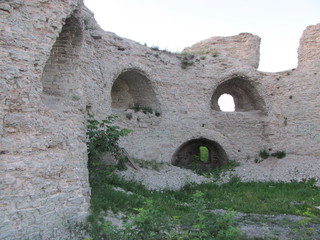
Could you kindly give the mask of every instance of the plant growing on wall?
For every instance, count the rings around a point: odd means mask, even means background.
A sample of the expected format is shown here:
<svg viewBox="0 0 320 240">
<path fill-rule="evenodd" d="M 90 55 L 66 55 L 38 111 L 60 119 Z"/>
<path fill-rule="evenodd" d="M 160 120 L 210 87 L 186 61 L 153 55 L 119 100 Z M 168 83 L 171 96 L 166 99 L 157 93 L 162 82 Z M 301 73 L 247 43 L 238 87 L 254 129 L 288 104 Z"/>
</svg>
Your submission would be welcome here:
<svg viewBox="0 0 320 240">
<path fill-rule="evenodd" d="M 114 120 L 118 117 L 115 115 L 110 115 L 105 119 L 101 121 L 96 120 L 93 115 L 89 114 L 88 116 L 87 133 L 87 142 L 88 158 L 89 158 L 88 165 L 89 169 L 93 168 L 100 165 L 100 157 L 101 153 L 105 152 L 109 152 L 121 163 L 121 149 L 119 145 L 119 141 L 120 137 L 125 136 L 132 132 L 131 130 L 127 129 L 122 129 L 118 126 L 113 125 Z"/>
</svg>

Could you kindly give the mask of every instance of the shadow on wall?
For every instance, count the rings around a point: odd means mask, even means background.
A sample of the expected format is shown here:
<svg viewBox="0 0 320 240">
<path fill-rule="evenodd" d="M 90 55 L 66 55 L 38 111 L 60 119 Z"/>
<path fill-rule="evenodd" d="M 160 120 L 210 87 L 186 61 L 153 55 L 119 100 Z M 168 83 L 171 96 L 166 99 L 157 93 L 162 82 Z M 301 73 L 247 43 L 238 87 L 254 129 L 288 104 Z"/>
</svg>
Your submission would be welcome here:
<svg viewBox="0 0 320 240">
<path fill-rule="evenodd" d="M 186 142 L 179 147 L 173 156 L 172 163 L 173 165 L 184 168 L 191 169 L 197 168 L 202 171 L 206 171 L 212 168 L 216 168 L 222 166 L 228 162 L 228 158 L 226 153 L 221 146 L 221 145 L 214 141 L 204 138 L 200 138 L 196 139 L 193 139 Z"/>
<path fill-rule="evenodd" d="M 55 96 L 67 96 L 80 85 L 77 84 L 79 72 L 79 56 L 81 48 L 82 40 L 83 36 L 82 31 L 82 27 L 79 16 L 76 10 L 69 18 L 67 18 L 60 34 L 53 46 L 51 50 L 50 56 L 45 65 L 42 77 L 43 93 L 48 95 Z"/>
<path fill-rule="evenodd" d="M 111 94 L 112 102 L 112 106 L 111 104 L 113 110 L 124 110 L 129 109 L 135 107 L 146 107 L 151 109 L 154 111 L 160 112 L 160 105 L 155 93 L 152 87 L 151 82 L 145 75 L 140 72 L 136 70 L 129 70 L 120 74 L 118 78 L 115 81 L 112 87 Z"/>
</svg>

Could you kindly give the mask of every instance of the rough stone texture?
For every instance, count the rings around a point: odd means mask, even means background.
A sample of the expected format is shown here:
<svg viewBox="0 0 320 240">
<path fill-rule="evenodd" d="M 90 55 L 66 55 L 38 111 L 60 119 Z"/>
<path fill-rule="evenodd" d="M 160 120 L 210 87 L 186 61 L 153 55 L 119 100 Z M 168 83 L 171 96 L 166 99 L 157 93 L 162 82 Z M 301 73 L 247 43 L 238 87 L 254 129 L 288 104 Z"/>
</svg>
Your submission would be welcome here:
<svg viewBox="0 0 320 240">
<path fill-rule="evenodd" d="M 142 168 L 137 171 L 131 168 L 126 171 L 117 172 L 119 173 L 117 174 L 127 180 L 132 180 L 141 183 L 147 187 L 147 189 L 160 191 L 165 190 L 177 190 L 181 189 L 184 185 L 192 183 L 198 184 L 203 183 L 209 182 L 210 179 L 196 174 L 192 171 L 188 169 L 183 169 L 173 166 L 167 166 L 165 165 L 160 167 L 159 172 L 151 169 L 146 169 Z"/>
<path fill-rule="evenodd" d="M 320 55 L 320 38 L 319 34 L 320 28 L 320 24 L 309 26 L 308 26 L 304 33 L 303 34 L 300 40 L 300 46 L 298 52 L 299 68 L 305 67 L 306 69 L 304 70 L 311 69 L 319 69 L 319 65 L 320 61 L 319 57 Z"/>
<path fill-rule="evenodd" d="M 25 1 L 14 0 L 10 1 L 0 1 L 0 86 L 0 135 L 0 239 L 70 239 L 66 233 L 67 221 L 75 221 L 84 219 L 88 212 L 89 192 L 86 145 L 85 140 L 86 125 L 84 100 L 82 94 L 82 85 L 75 84 L 79 81 L 76 68 L 77 60 L 71 54 L 74 48 L 67 39 L 64 43 L 64 35 L 70 35 L 68 20 L 80 17 L 82 3 L 77 0 L 56 1 L 32 0 Z M 48 95 L 46 76 L 49 72 L 55 72 L 63 83 L 63 97 Z M 78 34 L 69 38 L 76 39 L 77 45 L 83 45 Z M 63 62 L 64 52 L 68 55 L 68 61 Z M 79 96 L 77 101 L 73 97 L 75 93 Z M 79 21 L 77 29 L 82 28 Z M 60 52 L 56 51 L 61 44 Z M 78 48 L 78 54 L 82 51 Z M 64 32 L 68 34 L 59 34 Z"/>
<path fill-rule="evenodd" d="M 184 69 L 180 68 L 183 56 L 162 51 L 156 51 L 130 40 L 121 38 L 112 33 L 102 31 L 95 21 L 91 12 L 84 8 L 81 0 L 50 1 L 22 0 L 0 1 L 0 85 L 0 209 L 0 239 L 69 239 L 63 226 L 70 219 L 82 220 L 88 212 L 90 190 L 88 181 L 87 158 L 85 139 L 87 113 L 94 113 L 99 119 L 116 112 L 120 117 L 117 124 L 133 130 L 133 134 L 121 140 L 121 145 L 132 158 L 171 163 L 178 150 L 197 139 L 212 142 L 221 147 L 223 155 L 240 163 L 236 173 L 244 180 L 299 180 L 312 177 L 319 179 L 320 167 L 320 108 L 319 53 L 320 25 L 308 27 L 303 34 L 299 51 L 299 64 L 298 69 L 276 73 L 257 72 L 260 39 L 250 34 L 242 34 L 233 37 L 209 39 L 184 51 L 195 53 L 194 64 Z M 232 94 L 236 104 L 236 112 L 222 112 L 216 102 L 222 93 Z M 260 163 L 254 163 L 260 151 L 265 149 L 271 152 L 286 151 L 287 155 L 284 159 L 269 158 Z M 152 108 L 154 113 L 135 112 L 129 109 L 133 105 Z M 192 144 L 189 151 L 195 151 Z"/>
<path fill-rule="evenodd" d="M 249 33 L 241 33 L 237 36 L 223 37 L 213 37 L 195 44 L 192 46 L 184 49 L 183 52 L 191 53 L 196 54 L 207 54 L 209 53 L 220 56 L 233 58 L 233 60 L 239 59 L 237 60 L 246 62 L 246 64 L 258 69 L 259 64 L 260 52 L 260 43 L 261 39 L 257 36 Z"/>
</svg>

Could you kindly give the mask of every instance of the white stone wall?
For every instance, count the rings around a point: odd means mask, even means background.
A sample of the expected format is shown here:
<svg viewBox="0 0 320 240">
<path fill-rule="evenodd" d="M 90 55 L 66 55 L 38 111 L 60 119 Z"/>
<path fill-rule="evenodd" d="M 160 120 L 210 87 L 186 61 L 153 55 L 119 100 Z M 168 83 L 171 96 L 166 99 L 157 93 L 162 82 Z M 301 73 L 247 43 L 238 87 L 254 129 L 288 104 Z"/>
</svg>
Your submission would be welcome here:
<svg viewBox="0 0 320 240">
<path fill-rule="evenodd" d="M 319 178 L 319 118 L 319 66 L 315 63 L 319 57 L 316 50 L 311 52 L 308 46 L 317 47 L 320 30 L 316 27 L 309 27 L 303 35 L 299 52 L 299 65 L 298 69 L 275 73 L 258 72 L 259 50 L 260 38 L 250 34 L 241 34 L 228 38 L 216 37 L 201 42 L 184 50 L 195 55 L 192 66 L 182 69 L 181 62 L 184 57 L 175 54 L 153 50 L 127 39 L 123 39 L 111 33 L 105 33 L 95 26 L 86 35 L 86 56 L 91 58 L 86 62 L 93 62 L 94 68 L 100 71 L 95 71 L 87 65 L 84 74 L 92 75 L 93 82 L 87 80 L 86 93 L 90 110 L 100 117 L 113 113 L 121 115 L 118 124 L 129 129 L 133 129 L 133 133 L 122 141 L 122 145 L 130 154 L 134 158 L 170 163 L 177 149 L 183 144 L 192 139 L 205 138 L 221 145 L 230 159 L 238 161 L 241 165 L 237 169 L 238 175 L 244 180 L 282 180 L 286 181 L 311 177 Z M 153 115 L 148 116 L 130 111 L 113 112 L 110 105 L 112 84 L 121 73 L 129 70 L 142 73 L 148 78 L 160 104 L 161 116 L 157 118 Z M 218 95 L 227 92 L 240 99 L 238 111 L 230 113 L 218 111 L 213 102 L 217 100 L 214 93 Z M 288 155 L 283 159 L 270 158 L 258 164 L 254 160 L 259 157 L 259 152 L 265 149 L 270 152 L 285 151 Z M 132 120 L 126 117 L 127 112 L 133 115 Z M 235 85 L 236 79 L 244 80 L 240 83 Z M 201 61 L 201 56 L 207 57 Z"/>
<path fill-rule="evenodd" d="M 59 38 L 67 18 L 71 16 L 75 10 L 81 11 L 81 2 L 77 0 L 59 1 L 13 0 L 0 3 L 0 79 L 1 83 L 0 98 L 0 207 L 0 239 L 6 240 L 21 239 L 70 239 L 66 231 L 68 221 L 73 222 L 84 219 L 88 212 L 90 190 L 88 182 L 87 157 L 85 139 L 85 115 L 82 85 L 78 84 L 72 89 L 78 93 L 76 98 L 68 87 L 64 97 L 50 96 L 43 93 L 43 72 L 53 46 Z M 76 71 L 72 72 L 68 79 L 70 84 L 75 81 Z M 59 68 L 57 72 L 64 81 L 66 76 Z"/>
<path fill-rule="evenodd" d="M 83 8 L 81 0 L 56 1 L 14 0 L 0 3 L 0 85 L 0 220 L 0 239 L 69 239 L 64 227 L 66 222 L 84 219 L 88 211 L 90 196 L 85 139 L 87 113 L 93 113 L 100 119 L 115 112 L 121 116 L 117 123 L 134 131 L 131 135 L 122 139 L 121 144 L 133 158 L 171 163 L 179 147 L 192 139 L 205 139 L 220 145 L 229 159 L 240 162 L 237 173 L 243 180 L 291 180 L 312 177 L 319 178 L 320 135 L 319 52 L 320 24 L 308 27 L 302 36 L 299 51 L 299 65 L 297 69 L 276 73 L 264 73 L 257 70 L 259 55 L 260 38 L 249 33 L 226 38 L 219 37 L 208 39 L 185 50 L 196 55 L 187 59 L 195 64 L 184 69 L 180 66 L 184 56 L 150 49 L 135 42 L 101 30 L 95 21 L 91 12 Z M 137 99 L 145 104 L 150 100 L 150 106 L 161 115 L 138 113 L 131 110 L 113 108 L 111 92 L 114 83 L 122 73 L 136 71 L 147 79 L 147 83 L 135 85 L 133 77 L 129 79 L 132 91 L 127 91 L 129 103 Z M 215 96 L 227 91 L 239 99 L 239 111 L 229 113 L 220 111 L 214 106 Z M 260 163 L 254 163 L 260 151 L 264 149 L 271 151 L 286 151 L 287 155 L 284 159 L 270 158 Z M 67 24 L 71 16 L 73 25 Z M 64 32 L 69 33 L 65 40 Z M 236 84 L 238 78 L 242 83 Z"/>
</svg>

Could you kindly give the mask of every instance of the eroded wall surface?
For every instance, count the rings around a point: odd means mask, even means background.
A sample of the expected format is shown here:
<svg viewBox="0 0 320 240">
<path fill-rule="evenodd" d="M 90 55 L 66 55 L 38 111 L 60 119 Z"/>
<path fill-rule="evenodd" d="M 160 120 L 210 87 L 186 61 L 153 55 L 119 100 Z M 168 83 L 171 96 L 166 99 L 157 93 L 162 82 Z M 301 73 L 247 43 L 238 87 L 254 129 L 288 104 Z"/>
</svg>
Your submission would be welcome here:
<svg viewBox="0 0 320 240">
<path fill-rule="evenodd" d="M 82 49 L 77 45 L 82 45 L 79 35 L 79 31 L 72 31 L 66 24 L 71 16 L 75 18 L 79 17 L 82 3 L 76 0 L 58 1 L 37 1 L 33 0 L 23 1 L 0 1 L 0 86 L 0 191 L 0 239 L 70 239 L 66 232 L 68 221 L 73 222 L 84 219 L 88 212 L 89 198 L 89 191 L 86 148 L 85 139 L 85 105 L 82 101 L 82 87 L 77 76 L 77 60 L 69 54 L 79 55 Z M 52 92 L 48 91 L 48 80 L 55 84 L 58 91 Z M 71 39 L 77 39 L 75 48 Z M 78 36 L 68 36 L 76 32 Z"/>
<path fill-rule="evenodd" d="M 185 56 L 193 65 L 182 68 L 181 63 L 185 57 L 164 51 L 158 51 L 112 34 L 101 32 L 93 22 L 86 39 L 87 62 L 83 67 L 85 75 L 95 81 L 86 81 L 86 93 L 90 110 L 100 117 L 113 113 L 120 115 L 119 125 L 133 130 L 132 134 L 124 139 L 122 145 L 133 158 L 171 163 L 179 147 L 190 140 L 199 139 L 207 139 L 215 142 L 223 148 L 229 159 L 240 162 L 237 173 L 243 180 L 281 180 L 286 181 L 313 177 L 319 178 L 319 108 L 319 25 L 308 27 L 302 36 L 299 51 L 299 66 L 295 69 L 276 73 L 258 72 L 260 37 L 250 34 L 244 33 L 231 37 L 214 37 L 203 41 L 185 49 L 185 53 L 192 53 L 196 57 Z M 118 85 L 124 74 L 130 76 L 130 72 L 144 75 L 149 82 L 160 106 L 155 107 L 157 112 L 162 113 L 158 117 L 153 114 L 145 114 L 130 109 L 134 101 L 123 94 L 122 102 L 127 102 L 120 109 L 109 103 L 119 99 L 119 91 L 112 94 L 112 87 Z M 217 102 L 223 92 L 232 95 L 236 104 L 236 112 L 221 112 Z M 271 157 L 266 160 L 261 159 L 258 153 L 264 149 L 270 154 L 280 151 L 286 152 L 286 157 L 282 159 Z M 130 95 L 128 85 L 122 85 L 125 93 Z M 135 82 L 135 77 L 128 77 L 127 81 Z M 94 63 L 95 72 L 87 63 Z M 149 98 L 150 105 L 156 100 Z M 142 92 L 149 91 L 146 87 Z"/>
<path fill-rule="evenodd" d="M 67 220 L 83 220 L 88 212 L 90 192 L 88 180 L 87 157 L 85 138 L 87 113 L 93 113 L 99 120 L 110 114 L 120 115 L 116 124 L 134 130 L 129 136 L 122 139 L 121 144 L 132 158 L 171 163 L 183 147 L 183 153 L 187 153 L 186 144 L 190 142 L 193 147 L 203 143 L 224 157 L 223 162 L 229 159 L 239 162 L 236 172 L 243 180 L 288 180 L 314 177 L 319 179 L 320 112 L 319 73 L 320 25 L 309 26 L 303 34 L 299 51 L 299 64 L 296 69 L 277 73 L 258 72 L 260 37 L 246 33 L 231 37 L 215 37 L 201 42 L 184 50 L 189 54 L 181 55 L 149 48 L 101 29 L 95 21 L 92 13 L 83 6 L 81 1 L 21 1 L 15 0 L 0 3 L 1 38 L 0 59 L 1 86 L 0 97 L 0 202 L 1 212 L 0 239 L 69 239 L 63 228 Z M 236 112 L 221 112 L 217 102 L 222 93 L 232 94 L 236 104 Z M 271 157 L 257 164 L 258 153 L 264 149 L 270 152 L 285 151 L 287 155 L 283 160 Z M 141 107 L 137 113 L 131 107 Z M 151 109 L 152 113 L 142 113 Z M 213 162 L 218 158 L 212 155 Z"/>
</svg>

